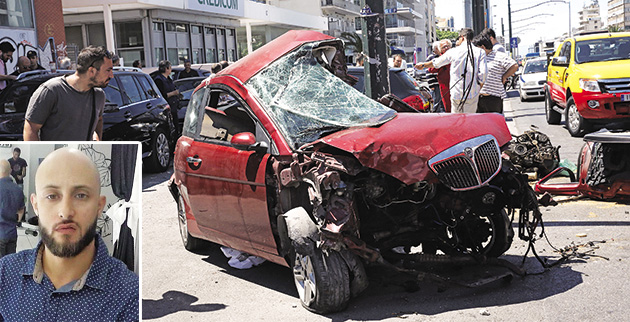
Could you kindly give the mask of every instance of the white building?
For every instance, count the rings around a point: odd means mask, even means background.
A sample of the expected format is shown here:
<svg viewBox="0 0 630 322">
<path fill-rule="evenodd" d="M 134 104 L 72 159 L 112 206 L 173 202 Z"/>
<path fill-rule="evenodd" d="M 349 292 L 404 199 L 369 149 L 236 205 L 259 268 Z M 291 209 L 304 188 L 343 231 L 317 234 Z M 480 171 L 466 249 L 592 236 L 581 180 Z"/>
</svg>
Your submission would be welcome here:
<svg viewBox="0 0 630 322">
<path fill-rule="evenodd" d="M 597 1 L 593 1 L 589 6 L 585 5 L 579 12 L 579 27 L 578 29 L 580 33 L 585 32 L 597 31 L 603 29 L 603 24 L 600 13 L 600 9 L 599 5 Z"/>
<path fill-rule="evenodd" d="M 88 45 L 103 45 L 123 58 L 125 65 L 129 66 L 135 60 L 140 60 L 147 66 L 156 66 L 158 61 L 167 59 L 176 65 L 181 64 L 184 59 L 189 59 L 194 63 L 213 63 L 222 60 L 234 61 L 253 50 L 291 29 L 301 29 L 324 30 L 328 28 L 327 19 L 321 16 L 319 5 L 304 5 L 303 1 L 293 0 L 258 1 L 248 0 L 63 0 L 63 5 L 68 55 L 74 60 L 73 53 Z"/>
<path fill-rule="evenodd" d="M 609 0 L 607 5 L 608 9 L 608 26 L 616 26 L 621 30 L 630 31 L 630 1 L 626 0 Z"/>
</svg>

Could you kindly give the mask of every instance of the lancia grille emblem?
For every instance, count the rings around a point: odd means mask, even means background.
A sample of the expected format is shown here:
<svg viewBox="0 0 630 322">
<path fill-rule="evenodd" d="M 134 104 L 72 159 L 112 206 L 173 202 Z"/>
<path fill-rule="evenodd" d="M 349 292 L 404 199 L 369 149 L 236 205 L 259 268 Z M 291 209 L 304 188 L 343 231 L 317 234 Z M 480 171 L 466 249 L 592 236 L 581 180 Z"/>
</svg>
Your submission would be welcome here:
<svg viewBox="0 0 630 322">
<path fill-rule="evenodd" d="M 467 158 L 472 159 L 473 157 L 473 152 L 472 148 L 468 147 L 464 149 L 464 154 L 465 154 Z"/>
</svg>

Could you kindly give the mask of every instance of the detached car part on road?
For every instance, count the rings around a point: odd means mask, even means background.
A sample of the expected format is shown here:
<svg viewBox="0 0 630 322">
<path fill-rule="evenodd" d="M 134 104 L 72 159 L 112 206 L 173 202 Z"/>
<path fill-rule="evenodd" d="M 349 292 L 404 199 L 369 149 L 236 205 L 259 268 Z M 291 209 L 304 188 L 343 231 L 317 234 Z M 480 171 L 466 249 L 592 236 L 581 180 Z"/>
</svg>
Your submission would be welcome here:
<svg viewBox="0 0 630 322">
<path fill-rule="evenodd" d="M 570 170 L 564 167 L 558 168 L 542 179 L 534 186 L 537 193 L 547 193 L 559 195 L 582 195 L 601 200 L 614 198 L 630 200 L 630 132 L 612 132 L 605 129 L 589 134 L 584 137 L 585 143 L 579 155 L 577 169 L 577 176 Z M 554 178 L 561 176 L 566 176 L 567 172 L 571 182 L 564 182 L 560 183 L 554 182 Z"/>
<path fill-rule="evenodd" d="M 511 223 L 516 208 L 520 208 L 519 236 L 527 240 L 541 218 L 535 196 L 524 176 L 500 154 L 511 138 L 503 117 L 497 114 L 447 114 L 399 113 L 368 98 L 333 74 L 335 53 L 343 48 L 342 41 L 314 31 L 290 31 L 203 82 L 192 95 L 174 162 L 175 172 L 169 187 L 178 205 L 180 231 L 185 248 L 190 250 L 200 246 L 201 240 L 207 240 L 293 268 L 295 283 L 303 306 L 314 312 L 325 313 L 344 309 L 351 298 L 367 287 L 366 265 L 382 266 L 418 279 L 426 265 L 462 258 L 478 261 L 499 256 L 509 249 L 514 235 Z"/>
</svg>

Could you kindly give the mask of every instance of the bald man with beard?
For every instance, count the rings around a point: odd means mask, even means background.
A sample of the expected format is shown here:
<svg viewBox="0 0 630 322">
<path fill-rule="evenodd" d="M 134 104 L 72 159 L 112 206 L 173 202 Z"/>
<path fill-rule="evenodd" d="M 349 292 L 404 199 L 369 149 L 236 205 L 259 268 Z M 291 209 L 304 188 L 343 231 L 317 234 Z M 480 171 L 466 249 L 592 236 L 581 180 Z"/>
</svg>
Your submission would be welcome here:
<svg viewBox="0 0 630 322">
<path fill-rule="evenodd" d="M 26 72 L 31 71 L 31 62 L 29 58 L 25 56 L 21 56 L 18 58 L 17 65 L 17 70 L 10 74 L 17 77 L 20 74 Z"/>
<path fill-rule="evenodd" d="M 62 148 L 49 154 L 40 165 L 35 176 L 35 192 L 29 198 L 39 219 L 41 240 L 34 249 L 26 250 L 0 259 L 0 321 L 133 321 L 139 319 L 139 280 L 137 275 L 127 269 L 125 264 L 109 255 L 103 240 L 96 232 L 96 222 L 106 204 L 106 197 L 101 195 L 99 173 L 94 163 L 81 151 L 69 148 Z"/>
</svg>

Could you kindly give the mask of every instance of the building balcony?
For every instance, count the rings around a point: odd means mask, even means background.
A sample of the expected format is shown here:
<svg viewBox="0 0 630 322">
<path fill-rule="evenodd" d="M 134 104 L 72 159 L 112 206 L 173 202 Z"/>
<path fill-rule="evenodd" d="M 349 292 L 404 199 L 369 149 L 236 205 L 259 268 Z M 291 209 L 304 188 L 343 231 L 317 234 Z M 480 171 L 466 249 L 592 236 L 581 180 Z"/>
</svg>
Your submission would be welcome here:
<svg viewBox="0 0 630 322">
<path fill-rule="evenodd" d="M 398 15 L 407 19 L 423 19 L 423 16 L 419 13 L 410 8 L 403 7 L 401 8 L 393 8 L 385 9 L 385 14 L 387 15 L 394 14 Z"/>
<path fill-rule="evenodd" d="M 361 9 L 359 5 L 355 4 L 354 1 L 336 0 L 321 0 L 321 8 L 324 14 L 328 15 L 333 14 L 343 15 L 348 16 L 354 16 L 358 17 Z"/>
</svg>

